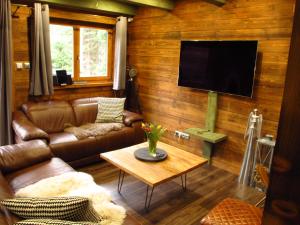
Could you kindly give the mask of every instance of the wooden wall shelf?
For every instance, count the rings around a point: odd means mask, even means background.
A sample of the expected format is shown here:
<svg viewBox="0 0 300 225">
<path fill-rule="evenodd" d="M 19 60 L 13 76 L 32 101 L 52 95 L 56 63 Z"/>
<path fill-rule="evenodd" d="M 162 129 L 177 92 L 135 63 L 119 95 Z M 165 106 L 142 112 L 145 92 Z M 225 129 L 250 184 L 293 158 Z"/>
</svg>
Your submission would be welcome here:
<svg viewBox="0 0 300 225">
<path fill-rule="evenodd" d="M 103 82 L 99 83 L 88 83 L 76 84 L 61 86 L 54 86 L 54 90 L 69 89 L 83 88 L 98 87 L 103 87 L 112 86 L 112 82 Z"/>
<path fill-rule="evenodd" d="M 209 163 L 211 163 L 211 158 L 213 154 L 213 150 L 214 144 L 218 143 L 226 139 L 228 137 L 224 134 L 220 133 L 210 132 L 209 130 L 201 128 L 189 128 L 185 130 L 185 132 L 199 139 L 204 141 L 203 156 L 209 160 Z"/>
</svg>

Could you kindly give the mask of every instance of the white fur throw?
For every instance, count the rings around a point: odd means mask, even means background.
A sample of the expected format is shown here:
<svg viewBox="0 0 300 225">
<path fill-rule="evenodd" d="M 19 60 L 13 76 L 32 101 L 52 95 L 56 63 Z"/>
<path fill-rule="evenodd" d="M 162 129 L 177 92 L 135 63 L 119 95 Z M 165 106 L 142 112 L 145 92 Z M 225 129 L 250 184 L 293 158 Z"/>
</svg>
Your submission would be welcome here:
<svg viewBox="0 0 300 225">
<path fill-rule="evenodd" d="M 77 196 L 86 197 L 90 199 L 95 210 L 103 219 L 100 223 L 102 225 L 121 225 L 126 215 L 125 209 L 111 202 L 111 197 L 107 190 L 100 186 L 95 183 L 92 176 L 88 174 L 81 172 L 70 172 L 61 175 L 44 179 L 36 183 L 21 189 L 16 193 L 16 197 L 48 197 L 71 196 Z"/>
<path fill-rule="evenodd" d="M 63 130 L 66 132 L 68 132 L 74 134 L 79 140 L 84 139 L 90 137 L 102 136 L 112 131 L 117 131 L 123 128 L 124 126 L 124 124 L 120 123 L 88 123 L 78 127 L 73 127 L 75 126 L 67 127 Z"/>
</svg>

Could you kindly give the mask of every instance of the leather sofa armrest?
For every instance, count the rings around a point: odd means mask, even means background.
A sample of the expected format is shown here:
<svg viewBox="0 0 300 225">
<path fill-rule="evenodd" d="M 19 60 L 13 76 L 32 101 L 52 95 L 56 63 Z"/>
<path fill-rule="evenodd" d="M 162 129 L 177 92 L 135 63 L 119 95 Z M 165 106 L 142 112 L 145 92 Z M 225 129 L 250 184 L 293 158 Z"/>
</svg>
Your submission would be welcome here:
<svg viewBox="0 0 300 225">
<path fill-rule="evenodd" d="M 0 200 L 2 200 L 8 198 L 12 198 L 14 197 L 14 193 L 12 189 L 3 175 L 1 171 L 0 173 Z"/>
<path fill-rule="evenodd" d="M 143 119 L 142 115 L 132 112 L 125 110 L 124 109 L 123 117 L 123 121 L 126 126 L 130 126 L 135 122 L 139 122 L 143 121 Z"/>
<path fill-rule="evenodd" d="M 27 141 L 37 139 L 44 139 L 48 141 L 49 141 L 49 135 L 45 132 L 39 128 L 34 125 L 21 111 L 16 111 L 15 113 L 14 111 L 13 117 L 12 126 L 16 135 L 24 141 Z"/>
<path fill-rule="evenodd" d="M 46 161 L 52 158 L 53 155 L 49 147 L 41 140 L 33 140 L 26 142 L 12 145 L 0 146 L 0 170 L 4 175 L 8 173 L 14 172 L 24 168 L 29 167 L 38 163 Z"/>
<path fill-rule="evenodd" d="M 3 175 L 1 171 L 0 173 L 0 199 L 1 201 L 5 199 L 12 198 L 14 198 L 14 192 L 12 188 L 9 184 L 5 177 Z M 16 222 L 20 220 L 14 215 L 9 212 L 4 206 L 0 204 L 0 224 L 3 225 L 11 225 L 16 223 Z"/>
</svg>

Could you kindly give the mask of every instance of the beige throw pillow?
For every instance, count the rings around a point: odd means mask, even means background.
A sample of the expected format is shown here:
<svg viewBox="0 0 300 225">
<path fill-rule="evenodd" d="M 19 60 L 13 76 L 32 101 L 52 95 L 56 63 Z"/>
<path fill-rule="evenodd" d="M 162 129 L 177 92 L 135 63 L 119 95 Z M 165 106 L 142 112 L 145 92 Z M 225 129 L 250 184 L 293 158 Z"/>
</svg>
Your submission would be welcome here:
<svg viewBox="0 0 300 225">
<path fill-rule="evenodd" d="M 98 102 L 98 112 L 97 117 L 95 122 L 98 123 L 108 123 L 113 122 L 122 123 L 123 119 L 123 115 L 125 100 L 125 98 L 111 98 L 101 97 Z"/>
</svg>

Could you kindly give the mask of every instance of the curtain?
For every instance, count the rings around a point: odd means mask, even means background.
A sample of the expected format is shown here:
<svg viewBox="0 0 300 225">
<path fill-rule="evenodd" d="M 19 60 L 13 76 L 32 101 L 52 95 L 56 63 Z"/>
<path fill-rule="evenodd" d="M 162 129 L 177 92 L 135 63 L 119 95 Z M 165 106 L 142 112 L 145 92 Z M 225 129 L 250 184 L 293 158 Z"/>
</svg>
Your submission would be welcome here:
<svg viewBox="0 0 300 225">
<path fill-rule="evenodd" d="M 11 128 L 12 112 L 12 36 L 11 5 L 9 0 L 0 0 L 0 52 L 1 50 L 0 57 L 0 145 L 6 145 L 12 143 L 12 132 Z"/>
<path fill-rule="evenodd" d="M 30 85 L 30 95 L 36 96 L 45 95 L 53 95 L 53 85 L 52 68 L 51 55 L 50 42 L 49 9 L 48 5 L 42 5 L 39 3 L 35 3 L 34 6 L 33 32 L 31 36 L 32 62 L 31 74 Z"/>
<path fill-rule="evenodd" d="M 126 69 L 127 39 L 127 18 L 125 17 L 118 17 L 116 25 L 115 47 L 114 66 L 114 75 L 113 90 L 123 90 L 125 89 L 126 77 Z"/>
</svg>

